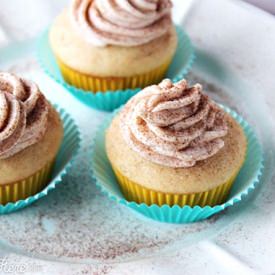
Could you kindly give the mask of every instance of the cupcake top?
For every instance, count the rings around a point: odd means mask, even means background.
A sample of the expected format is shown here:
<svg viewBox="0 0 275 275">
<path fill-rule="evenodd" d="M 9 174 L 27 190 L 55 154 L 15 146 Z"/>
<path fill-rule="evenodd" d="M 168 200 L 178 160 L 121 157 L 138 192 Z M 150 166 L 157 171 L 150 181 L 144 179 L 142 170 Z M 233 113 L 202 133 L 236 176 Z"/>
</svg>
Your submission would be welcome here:
<svg viewBox="0 0 275 275">
<path fill-rule="evenodd" d="M 4 159 L 10 157 L 24 149 L 38 142 L 45 134 L 47 127 L 49 108 L 49 103 L 41 92 L 36 84 L 28 80 L 20 78 L 10 73 L 0 72 L 0 159 Z"/>
<path fill-rule="evenodd" d="M 176 168 L 185 168 L 194 166 L 198 162 L 206 159 L 216 154 L 224 145 L 223 137 L 227 135 L 228 129 L 224 111 L 218 106 L 206 95 L 202 93 L 202 87 L 199 83 L 189 88 L 185 79 L 173 84 L 169 79 L 165 79 L 158 85 L 153 85 L 146 88 L 128 101 L 121 113 L 120 119 L 120 123 L 124 139 L 131 148 L 145 158 L 155 163 L 165 166 Z"/>
<path fill-rule="evenodd" d="M 87 41 L 96 46 L 116 45 L 123 46 L 138 46 L 149 42 L 163 35 L 168 31 L 172 24 L 171 17 L 171 9 L 172 5 L 170 0 L 73 0 L 70 10 L 71 18 L 72 22 L 76 29 Z"/>
</svg>

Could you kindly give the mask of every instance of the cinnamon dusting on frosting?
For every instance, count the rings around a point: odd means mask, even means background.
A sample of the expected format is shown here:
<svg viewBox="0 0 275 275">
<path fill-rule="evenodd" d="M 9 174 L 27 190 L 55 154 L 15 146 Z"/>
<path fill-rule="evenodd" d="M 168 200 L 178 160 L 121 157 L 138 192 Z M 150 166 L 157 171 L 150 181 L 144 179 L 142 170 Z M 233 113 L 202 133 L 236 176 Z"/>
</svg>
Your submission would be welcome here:
<svg viewBox="0 0 275 275">
<path fill-rule="evenodd" d="M 5 159 L 34 144 L 42 138 L 47 128 L 49 106 L 47 101 L 43 94 L 39 90 L 38 86 L 34 83 L 28 80 L 20 78 L 10 73 L 0 72 L 0 159 Z"/>
<path fill-rule="evenodd" d="M 163 35 L 168 31 L 172 24 L 171 17 L 171 10 L 172 4 L 170 0 L 73 0 L 70 10 L 71 19 L 73 24 L 75 27 L 87 41 L 96 46 L 116 45 L 123 46 L 135 46 L 147 43 Z"/>
<path fill-rule="evenodd" d="M 181 167 L 189 167 L 193 166 L 199 161 L 204 160 L 216 154 L 224 145 L 223 137 L 227 134 L 227 124 L 224 116 L 224 112 L 212 101 L 207 96 L 203 94 L 201 85 L 197 84 L 189 88 L 185 79 L 173 84 L 169 79 L 165 79 L 158 85 L 153 85 L 144 89 L 130 100 L 121 112 L 121 126 L 124 137 L 129 146 L 143 157 L 151 161 L 162 165 L 176 168 Z"/>
</svg>

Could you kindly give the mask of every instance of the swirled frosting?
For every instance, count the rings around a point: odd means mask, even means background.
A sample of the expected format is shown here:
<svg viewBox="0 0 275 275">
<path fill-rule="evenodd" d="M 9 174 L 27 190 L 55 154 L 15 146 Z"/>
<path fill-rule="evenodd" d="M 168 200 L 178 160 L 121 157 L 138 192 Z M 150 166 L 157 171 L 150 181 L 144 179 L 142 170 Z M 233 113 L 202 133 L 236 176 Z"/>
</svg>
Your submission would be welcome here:
<svg viewBox="0 0 275 275">
<path fill-rule="evenodd" d="M 161 36 L 167 32 L 171 26 L 171 7 L 172 5 L 170 0 L 73 0 L 70 10 L 71 18 L 72 22 L 75 27 L 87 41 L 96 46 L 114 45 L 127 46 L 135 46 L 147 43 Z"/>
<path fill-rule="evenodd" d="M 42 138 L 47 128 L 49 105 L 45 97 L 39 90 L 38 86 L 34 83 L 28 80 L 20 78 L 10 73 L 0 72 L 0 159 L 5 159 L 34 144 Z"/>
<path fill-rule="evenodd" d="M 121 112 L 120 123 L 124 139 L 131 148 L 145 158 L 155 163 L 176 168 L 193 166 L 199 161 L 207 159 L 217 153 L 224 145 L 223 137 L 227 134 L 227 124 L 222 110 L 202 92 L 202 86 L 197 84 L 189 88 L 185 79 L 173 84 L 169 79 L 165 79 L 158 85 L 153 85 L 144 89 L 130 100 Z"/>
</svg>

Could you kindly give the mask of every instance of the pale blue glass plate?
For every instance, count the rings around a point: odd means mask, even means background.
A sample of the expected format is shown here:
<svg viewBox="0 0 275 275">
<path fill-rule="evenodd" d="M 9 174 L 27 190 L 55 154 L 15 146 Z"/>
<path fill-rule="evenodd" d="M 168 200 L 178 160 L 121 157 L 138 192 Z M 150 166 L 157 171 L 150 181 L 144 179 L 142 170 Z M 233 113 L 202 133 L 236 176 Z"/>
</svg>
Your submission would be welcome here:
<svg viewBox="0 0 275 275">
<path fill-rule="evenodd" d="M 271 181 L 271 177 L 274 170 L 274 140 L 270 134 L 272 125 L 269 110 L 255 83 L 248 83 L 241 79 L 237 71 L 231 71 L 223 65 L 222 60 L 217 60 L 201 49 L 196 48 L 196 61 L 187 79 L 192 82 L 197 81 L 203 84 L 204 89 L 211 97 L 235 110 L 248 121 L 257 135 L 263 151 L 264 161 L 264 167 L 261 182 L 256 189 L 238 203 L 224 211 L 200 222 L 185 224 L 173 224 L 157 222 L 144 216 L 120 203 L 116 203 L 103 194 L 92 182 L 90 173 L 91 163 L 91 153 L 89 149 L 96 130 L 101 123 L 103 118 L 109 114 L 98 112 L 76 100 L 65 89 L 39 70 L 34 61 L 36 49 L 35 44 L 36 39 L 32 39 L 13 44 L 0 50 L 0 70 L 9 69 L 36 81 L 42 90 L 50 100 L 65 108 L 75 119 L 83 136 L 83 142 L 73 166 L 68 171 L 64 179 L 57 189 L 24 210 L 0 216 L 0 248 L 2 253 L 14 253 L 50 261 L 57 261 L 71 263 L 83 263 L 87 264 L 96 263 L 135 261 L 152 257 L 170 255 L 191 245 L 198 245 L 203 240 L 209 240 L 240 223 L 246 230 L 251 224 L 244 225 L 248 219 L 257 226 L 262 223 L 258 216 L 263 214 L 268 217 L 271 206 L 266 203 L 267 197 L 273 194 L 274 186 Z M 114 258 L 112 254 L 114 250 L 119 252 Z"/>
</svg>

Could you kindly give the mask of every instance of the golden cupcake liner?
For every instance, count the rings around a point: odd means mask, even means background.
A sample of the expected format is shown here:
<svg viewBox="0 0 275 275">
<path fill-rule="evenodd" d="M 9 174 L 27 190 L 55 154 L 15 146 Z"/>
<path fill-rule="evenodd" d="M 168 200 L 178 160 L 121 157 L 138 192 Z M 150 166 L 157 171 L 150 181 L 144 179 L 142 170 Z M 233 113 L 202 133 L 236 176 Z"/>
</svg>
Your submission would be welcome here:
<svg viewBox="0 0 275 275">
<path fill-rule="evenodd" d="M 60 59 L 56 57 L 57 62 L 64 80 L 71 85 L 77 88 L 81 88 L 81 89 L 94 92 L 101 91 L 101 92 L 127 89 L 142 88 L 155 83 L 159 83 L 163 78 L 171 62 L 171 59 L 155 69 L 150 71 L 143 74 L 126 77 L 100 77 L 82 73 L 75 70 L 63 63 Z"/>
<path fill-rule="evenodd" d="M 22 200 L 34 195 L 42 190 L 49 182 L 51 175 L 52 169 L 55 161 L 50 161 L 41 169 L 32 175 L 22 180 L 16 182 L 5 184 L 0 184 L 0 204 L 2 205 L 6 204 L 10 202 L 15 202 L 19 200 Z"/>
<path fill-rule="evenodd" d="M 233 176 L 227 181 L 210 190 L 196 193 L 180 194 L 165 193 L 153 190 L 142 186 L 132 181 L 128 178 L 123 175 L 117 168 L 113 166 L 113 169 L 119 183 L 124 196 L 129 201 L 134 201 L 138 203 L 144 203 L 148 205 L 156 204 L 160 206 L 166 204 L 170 206 L 177 205 L 181 207 L 188 205 L 192 207 L 198 205 L 202 207 L 207 206 L 207 205 L 212 206 L 220 204 L 224 202 L 227 198 L 234 181 L 238 173 Z"/>
</svg>

